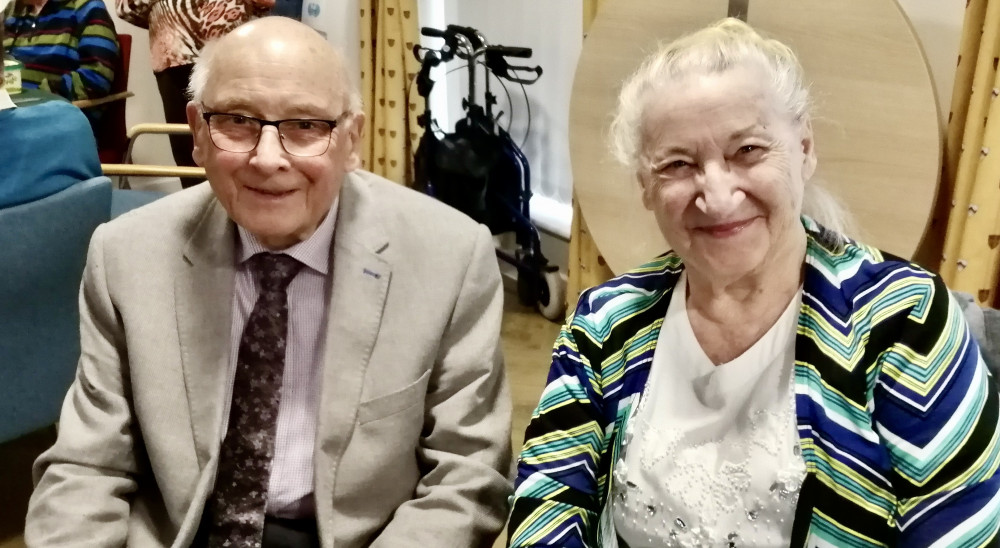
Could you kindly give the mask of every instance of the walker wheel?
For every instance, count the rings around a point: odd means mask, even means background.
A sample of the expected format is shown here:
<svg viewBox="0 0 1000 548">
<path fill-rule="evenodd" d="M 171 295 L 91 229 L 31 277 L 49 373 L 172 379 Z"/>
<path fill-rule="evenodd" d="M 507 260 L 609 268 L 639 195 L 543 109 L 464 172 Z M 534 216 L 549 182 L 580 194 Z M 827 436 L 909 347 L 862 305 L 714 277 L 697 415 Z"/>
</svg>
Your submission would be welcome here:
<svg viewBox="0 0 1000 548">
<path fill-rule="evenodd" d="M 566 283 L 557 269 L 543 271 L 539 286 L 538 299 L 536 305 L 541 315 L 547 319 L 557 322 L 561 322 L 565 319 L 566 303 Z"/>
</svg>

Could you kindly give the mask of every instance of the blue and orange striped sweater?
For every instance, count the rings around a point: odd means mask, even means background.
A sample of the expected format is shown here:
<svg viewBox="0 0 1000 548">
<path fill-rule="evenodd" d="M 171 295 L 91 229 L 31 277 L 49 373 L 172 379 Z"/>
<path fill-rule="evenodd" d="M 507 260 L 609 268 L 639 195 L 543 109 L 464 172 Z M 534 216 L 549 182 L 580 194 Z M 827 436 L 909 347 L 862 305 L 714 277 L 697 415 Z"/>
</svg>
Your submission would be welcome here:
<svg viewBox="0 0 1000 548">
<path fill-rule="evenodd" d="M 808 236 L 801 309 L 796 334 L 795 391 L 799 438 L 808 473 L 797 504 L 791 546 L 823 547 L 926 546 L 971 547 L 1000 545 L 1000 438 L 998 393 L 960 311 L 940 279 L 912 264 L 855 242 L 841 242 L 809 219 L 804 219 Z M 584 293 L 556 342 L 548 384 L 526 432 L 508 530 L 510 546 L 520 548 L 547 546 L 598 548 L 613 531 L 600 530 L 599 521 L 612 487 L 610 472 L 619 455 L 620 437 L 631 408 L 645 387 L 662 320 L 684 263 L 670 252 L 652 262 Z"/>
</svg>

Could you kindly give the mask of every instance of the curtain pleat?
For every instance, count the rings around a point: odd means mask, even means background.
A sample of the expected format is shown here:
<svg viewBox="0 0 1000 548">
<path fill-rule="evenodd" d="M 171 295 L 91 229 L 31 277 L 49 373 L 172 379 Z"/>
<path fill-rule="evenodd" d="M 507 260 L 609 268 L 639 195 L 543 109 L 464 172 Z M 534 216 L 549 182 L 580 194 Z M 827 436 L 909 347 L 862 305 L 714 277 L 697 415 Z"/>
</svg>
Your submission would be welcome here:
<svg viewBox="0 0 1000 548">
<path fill-rule="evenodd" d="M 412 52 L 413 45 L 419 43 L 417 0 L 360 0 L 360 24 L 361 86 L 366 122 L 363 138 L 362 158 L 363 168 L 408 186 L 413 183 L 413 155 L 422 131 L 416 120 L 423 107 L 423 99 L 410 87 L 420 66 Z"/>
<path fill-rule="evenodd" d="M 599 8 L 604 0 L 583 0 L 583 30 L 584 36 L 588 32 L 591 24 L 596 17 Z"/>
<path fill-rule="evenodd" d="M 951 288 L 973 294 L 981 305 L 992 305 L 995 299 L 1000 263 L 1000 99 L 1000 80 L 997 69 L 1000 56 L 1000 0 L 970 0 L 967 5 L 948 127 L 944 160 L 942 192 L 952 197 L 939 273 Z"/>
</svg>

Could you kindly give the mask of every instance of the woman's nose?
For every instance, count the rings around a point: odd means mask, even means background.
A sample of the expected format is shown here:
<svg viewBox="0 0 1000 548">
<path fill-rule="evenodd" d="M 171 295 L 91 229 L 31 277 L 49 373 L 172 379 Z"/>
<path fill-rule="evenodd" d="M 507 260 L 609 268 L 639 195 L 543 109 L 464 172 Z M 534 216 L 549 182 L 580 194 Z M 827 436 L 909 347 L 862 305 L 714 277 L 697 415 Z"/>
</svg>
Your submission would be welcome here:
<svg viewBox="0 0 1000 548">
<path fill-rule="evenodd" d="M 700 192 L 695 201 L 696 206 L 704 213 L 714 218 L 723 219 L 727 218 L 737 210 L 746 197 L 745 193 L 741 188 L 741 179 L 729 169 L 716 166 L 707 166 L 702 178 Z"/>
</svg>

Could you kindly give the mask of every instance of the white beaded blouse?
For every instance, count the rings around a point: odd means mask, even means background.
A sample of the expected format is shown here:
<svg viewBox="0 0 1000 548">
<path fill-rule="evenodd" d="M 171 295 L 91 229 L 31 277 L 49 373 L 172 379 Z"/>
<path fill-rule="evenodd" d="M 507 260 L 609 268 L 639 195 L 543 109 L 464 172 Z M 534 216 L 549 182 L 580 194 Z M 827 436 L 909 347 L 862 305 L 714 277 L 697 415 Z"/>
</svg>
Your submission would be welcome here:
<svg viewBox="0 0 1000 548">
<path fill-rule="evenodd" d="M 801 287 L 773 327 L 747 351 L 730 362 L 715 366 L 702 349 L 689 322 L 686 304 L 686 276 L 682 274 L 674 292 L 660 333 L 647 386 L 626 427 L 621 458 L 614 467 L 611 513 L 620 548 L 645 548 L 670 546 L 773 547 L 789 545 L 796 501 L 805 473 L 805 464 L 798 445 L 793 384 L 795 335 L 802 294 Z"/>
</svg>

